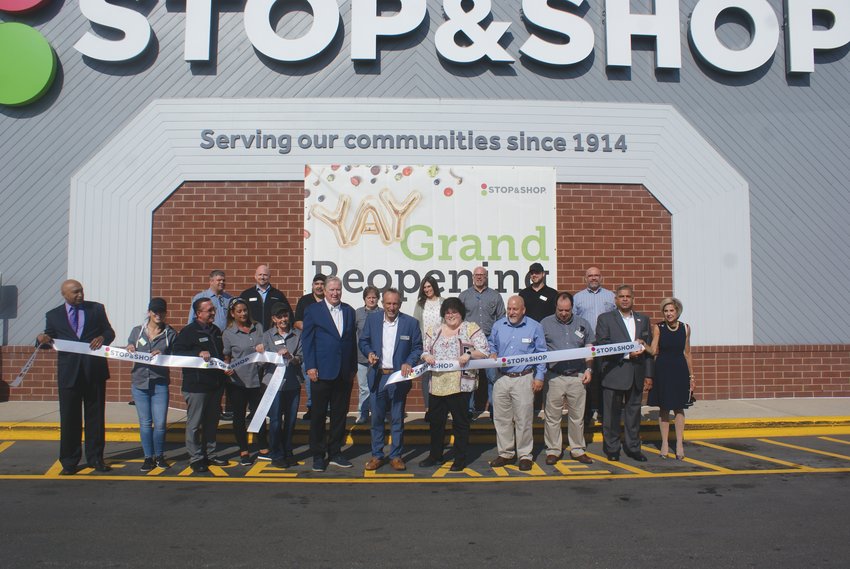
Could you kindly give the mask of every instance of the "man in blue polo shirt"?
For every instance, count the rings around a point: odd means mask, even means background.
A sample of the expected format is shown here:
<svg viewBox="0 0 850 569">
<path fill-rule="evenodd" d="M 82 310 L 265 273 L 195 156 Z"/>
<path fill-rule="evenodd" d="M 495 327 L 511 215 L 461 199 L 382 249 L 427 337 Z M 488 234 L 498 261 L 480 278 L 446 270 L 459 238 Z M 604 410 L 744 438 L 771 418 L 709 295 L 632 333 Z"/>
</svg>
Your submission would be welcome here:
<svg viewBox="0 0 850 569">
<path fill-rule="evenodd" d="M 519 469 L 523 471 L 531 470 L 533 465 L 532 455 L 533 441 L 532 430 L 534 394 L 542 391 L 546 367 L 544 363 L 504 367 L 496 372 L 500 375 L 493 386 L 492 402 L 497 440 L 498 456 L 489 463 L 491 467 L 500 467 L 515 463 L 519 457 Z M 524 301 L 520 296 L 512 296 L 507 303 L 507 316 L 500 319 L 493 325 L 489 342 L 491 358 L 497 360 L 502 357 L 545 352 L 547 348 L 542 327 L 538 322 L 526 316 Z"/>
</svg>

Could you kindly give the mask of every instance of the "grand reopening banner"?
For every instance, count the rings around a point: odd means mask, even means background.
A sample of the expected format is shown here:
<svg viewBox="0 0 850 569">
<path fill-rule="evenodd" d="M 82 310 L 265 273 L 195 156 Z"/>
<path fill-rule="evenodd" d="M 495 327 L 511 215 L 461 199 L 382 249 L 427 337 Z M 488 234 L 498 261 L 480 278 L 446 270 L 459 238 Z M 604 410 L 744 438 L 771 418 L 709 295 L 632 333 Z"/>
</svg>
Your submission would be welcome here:
<svg viewBox="0 0 850 569">
<path fill-rule="evenodd" d="M 357 307 L 366 285 L 399 287 L 404 297 L 403 311 L 412 313 L 422 278 L 429 274 L 438 280 L 445 296 L 457 295 L 472 284 L 472 270 L 481 264 L 489 269 L 489 285 L 507 297 L 525 287 L 529 264 L 539 261 L 549 273 L 548 283 L 556 282 L 555 172 L 554 168 L 415 165 L 310 165 L 305 168 L 305 290 L 309 290 L 315 273 L 336 274 L 343 280 L 344 300 Z"/>
</svg>

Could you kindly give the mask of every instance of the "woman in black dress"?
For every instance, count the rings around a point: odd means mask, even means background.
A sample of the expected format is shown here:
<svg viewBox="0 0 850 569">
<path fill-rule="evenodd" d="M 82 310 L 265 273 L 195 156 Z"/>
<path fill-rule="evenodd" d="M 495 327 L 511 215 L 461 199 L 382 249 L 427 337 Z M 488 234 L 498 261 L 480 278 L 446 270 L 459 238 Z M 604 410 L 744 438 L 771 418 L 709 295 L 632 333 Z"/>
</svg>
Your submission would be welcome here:
<svg viewBox="0 0 850 569">
<path fill-rule="evenodd" d="M 661 435 L 661 457 L 666 459 L 669 452 L 668 436 L 669 432 L 669 411 L 673 409 L 676 438 L 676 458 L 680 460 L 684 459 L 684 427 L 685 421 L 684 410 L 695 385 L 690 350 L 690 327 L 679 320 L 683 307 L 681 301 L 675 298 L 670 297 L 662 299 L 661 306 L 664 320 L 652 328 L 653 338 L 650 353 L 656 356 L 654 384 L 649 396 L 649 405 L 660 407 L 659 424 Z"/>
</svg>

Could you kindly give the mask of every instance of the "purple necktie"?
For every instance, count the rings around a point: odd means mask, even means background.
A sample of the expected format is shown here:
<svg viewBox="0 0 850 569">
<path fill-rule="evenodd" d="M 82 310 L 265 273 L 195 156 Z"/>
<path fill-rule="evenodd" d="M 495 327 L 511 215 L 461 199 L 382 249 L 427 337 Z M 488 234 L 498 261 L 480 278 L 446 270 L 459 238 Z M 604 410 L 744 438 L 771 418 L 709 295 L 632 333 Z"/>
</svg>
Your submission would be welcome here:
<svg viewBox="0 0 850 569">
<path fill-rule="evenodd" d="M 73 331 L 75 335 L 79 336 L 78 331 L 79 320 L 78 313 L 78 307 L 74 305 L 75 306 L 71 306 L 71 314 L 70 318 Z"/>
</svg>

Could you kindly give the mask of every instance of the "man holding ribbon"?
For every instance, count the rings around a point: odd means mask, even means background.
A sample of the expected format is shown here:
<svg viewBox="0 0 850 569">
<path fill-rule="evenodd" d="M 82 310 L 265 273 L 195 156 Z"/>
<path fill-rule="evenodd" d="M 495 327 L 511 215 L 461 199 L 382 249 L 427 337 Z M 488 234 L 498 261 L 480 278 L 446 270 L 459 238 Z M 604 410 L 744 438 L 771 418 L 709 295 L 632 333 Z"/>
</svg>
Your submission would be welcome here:
<svg viewBox="0 0 850 569">
<path fill-rule="evenodd" d="M 530 471 L 533 465 L 532 455 L 533 441 L 532 428 L 534 395 L 543 389 L 546 363 L 529 364 L 521 363 L 498 370 L 500 375 L 493 387 L 492 402 L 497 440 L 498 456 L 490 462 L 490 467 L 500 467 L 515 463 L 519 457 L 519 470 Z M 505 357 L 546 352 L 547 348 L 543 329 L 538 322 L 526 316 L 524 300 L 516 294 L 507 301 L 507 316 L 494 323 L 489 342 L 490 357 L 495 360 Z"/>
<path fill-rule="evenodd" d="M 62 466 L 61 475 L 75 475 L 82 456 L 82 423 L 84 417 L 85 429 L 85 452 L 88 466 L 99 472 L 112 470 L 103 460 L 105 441 L 105 382 L 110 377 L 106 359 L 70 352 L 59 352 L 57 364 L 57 374 L 60 416 L 60 447 L 59 460 Z M 46 313 L 45 331 L 36 338 L 39 346 L 49 345 L 56 339 L 87 343 L 92 351 L 113 342 L 115 335 L 102 304 L 84 300 L 84 291 L 80 282 L 70 279 L 63 282 L 60 291 L 66 302 Z"/>
<path fill-rule="evenodd" d="M 389 456 L 390 466 L 397 471 L 407 470 L 403 458 L 404 419 L 406 398 L 411 386 L 411 381 L 403 381 L 386 386 L 386 379 L 395 372 L 400 372 L 402 376 L 407 376 L 418 362 L 423 350 L 422 339 L 418 321 L 410 316 L 400 313 L 401 294 L 397 289 L 389 288 L 382 293 L 383 312 L 374 312 L 368 316 L 359 341 L 360 352 L 368 358 L 369 365 L 368 380 L 370 392 L 372 457 L 365 466 L 365 470 L 376 470 L 388 462 L 384 454 L 385 438 L 384 424 L 388 406 L 390 406 L 392 447 Z"/>
<path fill-rule="evenodd" d="M 207 472 L 209 464 L 220 466 L 228 465 L 227 461 L 214 456 L 222 390 L 225 382 L 225 372 L 215 367 L 202 369 L 186 367 L 182 370 L 183 379 L 182 392 L 187 404 L 186 432 L 186 447 L 190 457 L 190 466 L 194 472 Z M 202 357 L 204 361 L 209 362 L 211 358 L 223 359 L 222 331 L 214 324 L 216 311 L 213 301 L 208 298 L 198 298 L 192 305 L 195 316 L 192 322 L 183 328 L 178 335 L 173 346 L 173 353 L 177 355 Z"/>
</svg>

